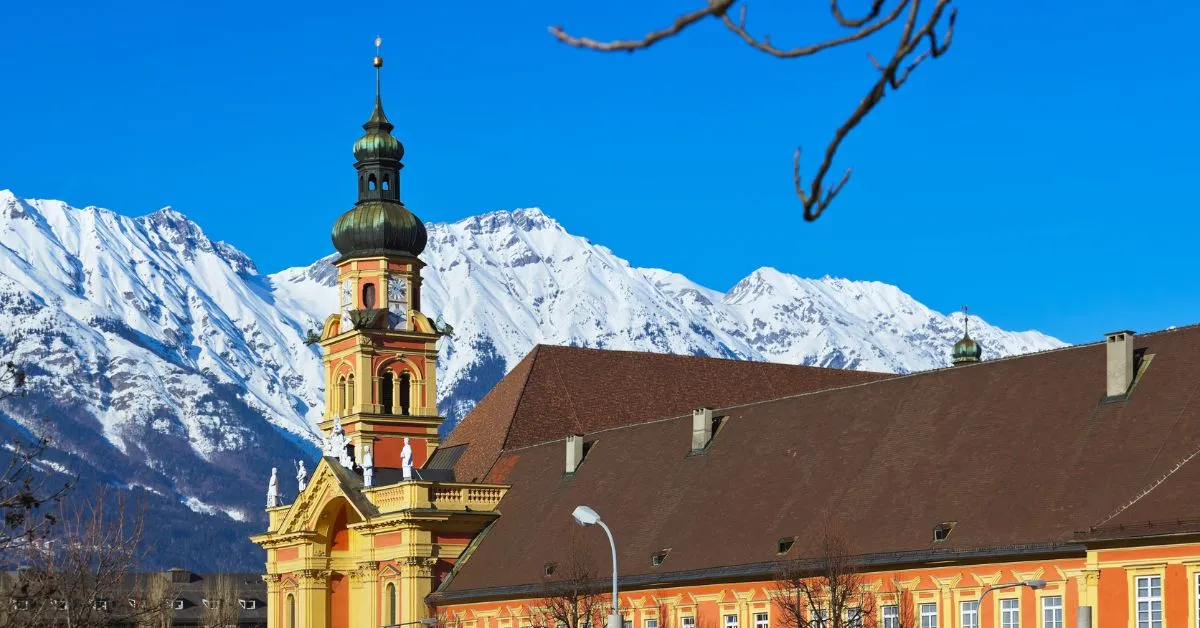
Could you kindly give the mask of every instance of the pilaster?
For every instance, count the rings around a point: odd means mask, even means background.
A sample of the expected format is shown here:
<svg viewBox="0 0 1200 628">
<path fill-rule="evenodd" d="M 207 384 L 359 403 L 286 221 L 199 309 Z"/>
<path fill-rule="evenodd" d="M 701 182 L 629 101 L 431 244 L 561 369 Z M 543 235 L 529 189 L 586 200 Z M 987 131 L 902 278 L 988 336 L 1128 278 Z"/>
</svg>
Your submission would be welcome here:
<svg viewBox="0 0 1200 628">
<path fill-rule="evenodd" d="M 331 572 L 327 570 L 304 570 L 299 573 L 299 581 L 297 607 L 297 615 L 303 626 L 313 628 L 320 628 L 326 625 L 328 614 L 328 589 Z"/>
</svg>

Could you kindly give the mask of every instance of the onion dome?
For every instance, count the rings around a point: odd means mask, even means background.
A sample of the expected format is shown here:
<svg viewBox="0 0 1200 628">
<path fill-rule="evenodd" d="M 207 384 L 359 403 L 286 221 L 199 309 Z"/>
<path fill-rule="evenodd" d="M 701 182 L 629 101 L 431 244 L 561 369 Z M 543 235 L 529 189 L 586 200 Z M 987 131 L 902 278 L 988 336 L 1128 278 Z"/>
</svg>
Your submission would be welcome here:
<svg viewBox="0 0 1200 628">
<path fill-rule="evenodd" d="M 357 256 L 391 255 L 418 256 L 423 252 L 427 243 L 427 231 L 422 221 L 398 201 L 384 200 L 367 200 L 360 202 L 336 221 L 332 233 L 332 240 L 335 247 L 344 257 Z"/>
<path fill-rule="evenodd" d="M 362 162 L 370 160 L 401 160 L 404 154 L 404 148 L 401 142 L 390 133 L 394 127 L 388 120 L 383 110 L 381 99 L 377 96 L 374 110 L 368 121 L 363 126 L 366 133 L 354 143 L 353 152 L 357 161 Z"/>
<path fill-rule="evenodd" d="M 982 347 L 969 336 L 967 308 L 964 305 L 964 337 L 954 344 L 952 350 L 952 363 L 956 365 L 970 363 L 975 363 L 981 361 Z"/>
<path fill-rule="evenodd" d="M 335 224 L 331 235 L 334 246 L 343 257 L 382 256 L 406 256 L 415 257 L 422 253 L 427 243 L 427 232 L 424 224 L 400 200 L 400 170 L 404 167 L 400 161 L 404 154 L 403 144 L 390 133 L 394 128 L 384 113 L 380 92 L 380 69 L 383 64 L 382 57 L 376 56 L 374 60 L 376 71 L 376 96 L 374 110 L 362 128 L 367 132 L 354 143 L 355 167 L 357 173 L 358 201 L 354 207 L 340 216 Z"/>
</svg>

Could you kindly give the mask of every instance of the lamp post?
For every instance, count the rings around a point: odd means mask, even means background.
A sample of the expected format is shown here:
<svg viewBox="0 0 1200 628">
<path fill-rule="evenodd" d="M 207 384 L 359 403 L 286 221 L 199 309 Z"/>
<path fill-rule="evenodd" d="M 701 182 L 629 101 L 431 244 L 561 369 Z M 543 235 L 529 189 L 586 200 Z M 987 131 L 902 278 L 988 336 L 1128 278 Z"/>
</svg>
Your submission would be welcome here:
<svg viewBox="0 0 1200 628">
<path fill-rule="evenodd" d="M 624 628 L 618 605 L 618 583 L 617 556 L 615 544 L 611 531 L 594 510 L 583 504 L 575 508 L 572 514 L 573 518 L 581 525 L 586 526 L 596 524 L 600 525 L 608 537 L 612 554 L 613 567 L 612 576 L 612 612 L 609 616 L 607 628 Z"/>
<path fill-rule="evenodd" d="M 977 602 L 977 606 L 979 621 L 979 625 L 983 626 L 982 613 L 982 602 L 988 593 L 995 590 L 1025 586 L 1035 590 L 1044 588 L 1047 582 L 1043 579 L 1031 579 L 1018 582 L 993 585 L 986 587 Z"/>
</svg>

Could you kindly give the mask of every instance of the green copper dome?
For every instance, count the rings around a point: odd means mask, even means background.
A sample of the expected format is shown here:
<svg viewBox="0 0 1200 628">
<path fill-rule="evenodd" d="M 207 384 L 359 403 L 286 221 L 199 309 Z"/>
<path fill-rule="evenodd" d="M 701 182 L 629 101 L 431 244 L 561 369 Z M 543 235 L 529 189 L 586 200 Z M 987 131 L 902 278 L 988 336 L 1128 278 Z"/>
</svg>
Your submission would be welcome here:
<svg viewBox="0 0 1200 628">
<path fill-rule="evenodd" d="M 423 222 L 398 201 L 378 200 L 365 200 L 360 202 L 336 221 L 332 233 L 332 240 L 335 247 L 343 256 L 396 255 L 417 256 L 422 253 L 427 243 L 427 232 Z"/>
<path fill-rule="evenodd" d="M 377 95 L 375 106 L 370 118 L 363 126 L 366 133 L 355 142 L 353 150 L 356 160 L 360 162 L 371 160 L 394 160 L 399 161 L 404 156 L 404 148 L 401 142 L 390 133 L 394 128 L 384 113 L 381 98 Z"/>
<path fill-rule="evenodd" d="M 389 159 L 400 160 L 404 154 L 404 148 L 400 141 L 389 133 L 381 133 L 369 132 L 357 140 L 354 144 L 353 150 L 355 158 L 359 161 L 378 159 Z"/>
<path fill-rule="evenodd" d="M 955 364 L 975 362 L 979 362 L 981 357 L 982 351 L 982 347 L 967 335 L 965 335 L 962 339 L 955 343 L 952 349 L 952 362 Z"/>
</svg>

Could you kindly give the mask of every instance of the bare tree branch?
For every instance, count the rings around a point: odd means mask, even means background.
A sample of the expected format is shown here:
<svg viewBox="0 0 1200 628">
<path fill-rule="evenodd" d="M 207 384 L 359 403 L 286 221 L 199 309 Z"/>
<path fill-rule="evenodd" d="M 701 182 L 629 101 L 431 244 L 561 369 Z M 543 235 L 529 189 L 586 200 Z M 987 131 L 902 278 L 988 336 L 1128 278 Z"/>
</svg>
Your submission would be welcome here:
<svg viewBox="0 0 1200 628">
<path fill-rule="evenodd" d="M 641 39 L 604 41 L 569 35 L 559 27 L 550 28 L 551 33 L 561 41 L 573 46 L 608 52 L 640 50 L 678 34 L 707 17 L 717 18 L 746 44 L 775 58 L 790 59 L 810 56 L 825 50 L 869 38 L 894 23 L 908 10 L 898 40 L 886 62 L 881 63 L 872 55 L 867 55 L 879 74 L 858 105 L 836 131 L 810 183 L 805 186 L 800 171 L 800 148 L 796 149 L 793 158 L 793 190 L 803 206 L 805 221 L 817 220 L 849 181 L 852 170 L 848 168 L 836 184 L 829 186 L 825 183 L 835 155 L 846 137 L 881 101 L 889 88 L 899 89 L 919 65 L 928 58 L 937 58 L 948 51 L 953 35 L 957 9 L 949 8 L 953 0 L 935 0 L 928 16 L 921 21 L 921 0 L 901 0 L 885 14 L 883 8 L 887 0 L 873 0 L 869 10 L 860 18 L 849 18 L 842 10 L 839 0 L 830 0 L 831 13 L 838 24 L 854 31 L 835 38 L 789 48 L 781 48 L 772 43 L 769 34 L 758 37 L 751 34 L 746 27 L 747 4 L 742 3 L 737 22 L 730 18 L 728 11 L 737 0 L 708 0 L 707 6 L 680 16 L 670 26 L 651 32 Z M 945 33 L 940 42 L 935 31 L 949 7 Z M 917 49 L 926 41 L 927 47 L 918 53 Z"/>
<path fill-rule="evenodd" d="M 575 37 L 565 32 L 561 26 L 553 26 L 548 29 L 558 40 L 572 46 L 606 52 L 623 51 L 628 52 L 648 48 L 657 42 L 682 32 L 683 30 L 709 16 L 722 16 L 736 0 L 708 0 L 707 6 L 679 17 L 670 26 L 651 32 L 640 40 L 616 40 L 603 42 L 586 37 Z"/>
<path fill-rule="evenodd" d="M 782 567 L 777 576 L 774 599 L 781 616 L 780 623 L 787 628 L 870 628 L 875 626 L 875 599 L 864 578 L 846 536 L 833 524 L 826 520 L 820 527 L 809 550 L 816 556 L 802 554 Z"/>
</svg>

